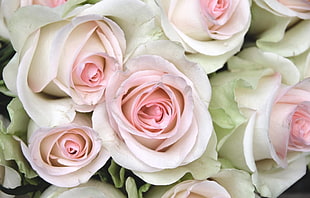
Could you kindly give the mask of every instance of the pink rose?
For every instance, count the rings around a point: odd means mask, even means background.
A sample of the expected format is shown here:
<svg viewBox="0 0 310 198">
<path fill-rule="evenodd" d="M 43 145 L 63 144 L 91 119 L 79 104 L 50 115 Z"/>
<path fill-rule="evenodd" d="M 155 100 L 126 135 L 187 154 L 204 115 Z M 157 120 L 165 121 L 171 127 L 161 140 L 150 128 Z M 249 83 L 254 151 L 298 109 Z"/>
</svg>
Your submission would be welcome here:
<svg viewBox="0 0 310 198">
<path fill-rule="evenodd" d="M 78 113 L 74 123 L 54 127 L 52 128 L 40 128 L 30 123 L 30 135 L 27 146 L 22 142 L 22 150 L 25 156 L 39 176 L 48 182 L 57 186 L 64 187 L 72 187 L 88 181 L 92 175 L 102 167 L 109 158 L 108 154 L 102 147 L 101 140 L 98 135 L 90 126 L 90 118 Z"/>
<path fill-rule="evenodd" d="M 126 47 L 126 43 L 123 31 L 115 22 L 101 15 L 91 15 L 77 16 L 72 18 L 63 20 L 55 19 L 47 24 L 37 29 L 28 37 L 21 36 L 16 38 L 26 38 L 25 42 L 17 47 L 19 47 L 26 50 L 18 50 L 15 56 L 5 69 L 4 74 L 6 83 L 11 91 L 18 95 L 25 109 L 30 117 L 40 126 L 52 126 L 56 124 L 71 122 L 74 115 L 74 110 L 85 112 L 92 111 L 95 105 L 104 101 L 105 97 L 105 90 L 108 82 L 112 74 L 116 71 L 122 69 L 123 59 L 123 54 Z M 34 7 L 28 7 L 24 10 L 29 12 L 33 9 L 38 12 L 47 12 L 50 16 L 54 10 L 50 8 Z M 54 118 L 59 118 L 57 123 L 49 123 L 49 119 L 44 118 L 44 112 L 52 112 Z"/>
<path fill-rule="evenodd" d="M 220 1 L 214 0 L 198 0 L 194 1 L 174 0 L 159 0 L 158 4 L 160 8 L 161 24 L 165 34 L 170 40 L 180 42 L 187 52 L 191 53 L 189 57 L 194 59 L 196 61 L 207 62 L 205 70 L 210 73 L 221 67 L 226 61 L 230 57 L 235 53 L 239 51 L 250 24 L 250 5 L 248 0 L 224 0 Z"/>
<path fill-rule="evenodd" d="M 272 129 L 270 133 L 272 143 L 274 144 L 278 155 L 285 159 L 287 150 L 301 151 L 310 152 L 310 88 L 309 90 L 310 83 L 310 78 L 307 78 L 296 85 L 291 87 L 287 86 L 283 87 L 279 92 L 279 96 L 272 110 L 270 127 Z M 284 141 L 284 143 L 278 142 L 280 136 Z"/>
<path fill-rule="evenodd" d="M 37 49 L 34 53 L 32 62 L 29 68 L 28 79 L 29 87 L 36 93 L 42 92 L 49 95 L 61 97 L 70 96 L 77 105 L 81 105 L 92 106 L 104 100 L 104 92 L 108 81 L 113 72 L 121 68 L 122 62 L 122 57 L 125 46 L 125 42 L 123 33 L 119 26 L 109 19 L 99 16 L 84 16 L 75 18 L 70 22 L 60 22 L 42 27 L 38 33 L 39 38 L 36 43 Z M 45 68 L 41 65 L 48 60 L 49 63 L 45 63 Z M 46 44 L 45 40 L 52 40 Z M 38 71 L 41 75 L 37 75 Z"/>
<path fill-rule="evenodd" d="M 207 76 L 193 63 L 186 60 L 183 55 L 183 50 L 172 43 L 168 41 L 159 41 L 145 45 L 138 49 L 137 56 L 128 60 L 125 65 L 127 71 L 115 73 L 108 86 L 106 91 L 106 104 L 99 105 L 95 108 L 93 116 L 93 128 L 98 131 L 103 138 L 103 143 L 109 150 L 114 160 L 122 166 L 128 169 L 145 172 L 151 172 L 166 169 L 173 168 L 190 163 L 200 157 L 204 152 L 208 143 L 212 130 L 212 124 L 208 108 L 208 104 L 211 92 Z M 112 128 L 109 128 L 110 123 Z"/>
</svg>

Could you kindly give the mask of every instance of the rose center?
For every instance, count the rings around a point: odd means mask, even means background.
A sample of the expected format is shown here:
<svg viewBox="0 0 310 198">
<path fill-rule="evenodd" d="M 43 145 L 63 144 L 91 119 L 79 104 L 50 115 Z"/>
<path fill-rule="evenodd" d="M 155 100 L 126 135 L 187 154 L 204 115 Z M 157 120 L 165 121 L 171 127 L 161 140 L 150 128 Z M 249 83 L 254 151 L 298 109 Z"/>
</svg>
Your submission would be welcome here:
<svg viewBox="0 0 310 198">
<path fill-rule="evenodd" d="M 76 159 L 81 157 L 84 156 L 87 151 L 87 144 L 85 139 L 81 136 L 77 134 L 66 134 L 61 138 L 59 140 L 59 145 L 61 145 L 61 149 L 64 155 L 72 159 Z"/>
<path fill-rule="evenodd" d="M 80 146 L 76 143 L 72 141 L 67 141 L 65 144 L 66 149 L 67 151 L 70 155 L 74 155 L 80 152 Z"/>
<path fill-rule="evenodd" d="M 308 145 L 310 145 L 310 102 L 303 102 L 297 106 L 295 111 L 292 117 L 291 123 L 290 140 L 290 145 L 294 147 L 302 147 Z"/>
<path fill-rule="evenodd" d="M 203 11 L 203 12 L 206 16 L 211 18 L 211 20 L 216 20 L 218 19 L 226 12 L 230 5 L 230 1 L 224 0 L 200 0 L 201 7 Z"/>
<path fill-rule="evenodd" d="M 310 144 L 310 115 L 306 115 L 299 113 L 301 112 L 296 112 L 293 116 L 293 125 L 292 130 L 293 134 L 291 135 L 296 135 L 303 139 L 303 140 L 309 142 Z M 309 117 L 306 117 L 307 116 Z"/>
<path fill-rule="evenodd" d="M 81 78 L 87 85 L 92 86 L 97 86 L 102 80 L 104 76 L 103 71 L 94 64 L 92 63 L 86 63 L 81 75 Z"/>
<path fill-rule="evenodd" d="M 155 120 L 153 121 L 158 122 L 162 119 L 163 115 L 163 110 L 161 106 L 157 104 L 148 104 L 150 105 L 143 106 L 139 114 L 142 117 L 140 118 Z"/>
</svg>

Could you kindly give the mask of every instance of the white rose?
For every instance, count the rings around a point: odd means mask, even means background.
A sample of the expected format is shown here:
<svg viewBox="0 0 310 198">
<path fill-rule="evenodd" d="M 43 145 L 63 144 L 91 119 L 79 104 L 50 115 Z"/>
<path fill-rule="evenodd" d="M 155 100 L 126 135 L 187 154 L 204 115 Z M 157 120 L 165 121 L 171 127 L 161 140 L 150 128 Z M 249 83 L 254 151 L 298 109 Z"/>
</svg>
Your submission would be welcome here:
<svg viewBox="0 0 310 198">
<path fill-rule="evenodd" d="M 248 29 L 250 24 L 250 5 L 248 0 L 225 0 L 221 1 L 211 0 L 198 0 L 194 1 L 176 0 L 158 0 L 157 2 L 161 9 L 161 24 L 166 35 L 171 40 L 180 42 L 186 50 L 188 52 L 192 53 L 188 57 L 204 63 L 203 65 L 207 73 L 211 72 L 219 68 L 231 56 L 235 53 L 238 52 L 243 42 L 244 36 Z"/>
</svg>

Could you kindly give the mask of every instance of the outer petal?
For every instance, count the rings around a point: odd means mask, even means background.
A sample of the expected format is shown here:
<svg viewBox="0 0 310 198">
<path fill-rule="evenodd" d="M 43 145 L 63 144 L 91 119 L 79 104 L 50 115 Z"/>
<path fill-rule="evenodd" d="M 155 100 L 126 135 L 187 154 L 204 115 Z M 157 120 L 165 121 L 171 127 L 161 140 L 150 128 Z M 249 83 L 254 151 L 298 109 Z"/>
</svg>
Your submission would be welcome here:
<svg viewBox="0 0 310 198">
<path fill-rule="evenodd" d="M 255 70 L 265 68 L 269 68 L 278 73 L 281 74 L 282 81 L 284 84 L 293 85 L 300 81 L 300 73 L 296 67 L 296 66 L 292 61 L 288 59 L 278 55 L 275 53 L 265 52 L 255 47 L 251 47 L 243 50 L 235 56 L 228 60 L 228 66 L 231 71 L 237 71 L 246 69 L 247 70 Z"/>
<path fill-rule="evenodd" d="M 295 153 L 291 153 L 288 157 L 288 162 L 289 160 L 288 166 L 284 169 L 276 165 L 274 161 L 270 160 L 264 160 L 258 163 L 257 162 L 257 166 L 258 172 L 256 172 L 252 175 L 252 179 L 253 183 L 256 187 L 261 196 L 268 197 L 277 197 L 297 181 L 303 176 L 305 175 L 307 168 L 307 161 L 304 156 Z"/>
<path fill-rule="evenodd" d="M 255 192 L 254 194 L 255 189 L 252 183 L 250 175 L 246 172 L 235 169 L 222 169 L 220 172 L 211 177 L 213 179 L 227 190 L 231 197 L 232 198 L 242 198 L 240 197 L 254 198 L 255 196 Z"/>
<path fill-rule="evenodd" d="M 265 42 L 258 40 L 257 43 L 258 47 L 266 51 L 274 52 L 275 53 L 285 57 L 295 56 L 300 54 L 309 49 L 310 43 L 309 39 L 305 39 L 303 38 L 307 38 L 308 34 L 305 33 L 310 31 L 310 22 L 309 20 L 305 20 L 300 22 L 296 25 L 288 30 L 286 32 L 282 40 L 279 42 L 274 43 L 274 42 Z"/>
<path fill-rule="evenodd" d="M 134 171 L 134 173 L 148 183 L 155 185 L 168 185 L 173 183 L 184 176 L 187 173 L 191 173 L 194 178 L 198 180 L 203 180 L 217 173 L 220 168 L 220 164 L 217 160 L 217 153 L 215 150 L 216 143 L 216 138 L 214 134 L 213 134 L 210 140 L 207 148 L 204 154 L 200 158 L 193 162 L 189 164 L 173 169 L 168 169 L 152 173 Z"/>
<path fill-rule="evenodd" d="M 310 19 L 310 15 L 309 12 L 299 12 L 295 10 L 290 8 L 283 3 L 279 2 L 281 1 L 271 0 L 255 0 L 256 3 L 261 7 L 276 15 L 294 17 L 298 17 L 302 19 Z M 305 10 L 307 10 L 307 8 L 308 7 L 304 6 Z M 309 5 L 308 6 L 309 8 Z"/>
<path fill-rule="evenodd" d="M 154 37 L 158 37 L 155 35 L 160 31 L 155 23 L 154 15 L 152 11 L 143 1 L 121 0 L 123 1 L 108 0 L 104 0 L 106 1 L 101 1 L 80 13 L 79 15 L 97 14 L 107 16 L 115 16 L 114 20 L 122 29 L 126 33 L 127 55 L 130 56 L 131 52 L 139 45 Z M 127 57 L 124 58 L 127 59 Z"/>
<path fill-rule="evenodd" d="M 178 70 L 184 74 L 188 78 L 192 81 L 192 85 L 193 85 L 200 96 L 201 100 L 209 104 L 211 96 L 211 88 L 209 80 L 207 75 L 203 73 L 203 71 L 198 64 L 192 62 L 187 60 L 184 55 L 184 49 L 173 43 L 169 41 L 161 40 L 153 41 L 139 47 L 132 55 L 133 57 L 145 54 L 152 55 L 157 55 L 165 59 L 174 64 L 177 68 L 177 70 L 173 67 L 169 68 L 166 68 L 167 72 L 173 72 L 174 74 Z M 132 71 L 136 71 L 140 68 L 132 68 Z"/>
<path fill-rule="evenodd" d="M 14 47 L 16 51 L 20 51 L 23 48 L 26 41 L 30 34 L 31 34 L 36 30 L 41 27 L 47 24 L 61 20 L 61 18 L 60 14 L 56 12 L 56 10 L 43 6 L 31 6 L 24 9 L 24 8 L 19 9 L 19 11 L 14 14 L 10 21 L 8 25 L 11 32 L 11 39 L 13 46 Z M 42 16 L 39 21 L 38 19 L 37 21 L 37 16 Z M 25 49 L 29 48 L 29 46 L 28 45 Z M 36 15 L 32 14 L 36 12 Z M 27 44 L 30 45 L 32 44 Z"/>
<path fill-rule="evenodd" d="M 100 182 L 95 180 L 90 180 L 89 182 L 85 183 L 73 188 L 63 188 L 55 186 L 51 186 L 45 190 L 41 196 L 39 197 L 44 198 L 49 198 L 53 197 L 62 198 L 66 198 L 70 197 L 81 198 L 89 197 L 96 198 L 125 198 L 125 196 L 113 186 L 110 184 L 104 182 Z"/>
<path fill-rule="evenodd" d="M 5 187 L 8 188 L 15 188 L 21 185 L 21 178 L 18 172 L 12 168 L 8 166 L 4 166 L 0 164 L 0 184 Z M 6 194 L 4 192 L 0 191 L 0 194 L 1 198 L 12 198 L 15 196 Z"/>
<path fill-rule="evenodd" d="M 33 120 L 38 124 L 42 126 L 54 126 L 58 124 L 71 122 L 75 115 L 75 113 L 71 99 L 60 99 L 56 100 L 52 99 L 49 100 L 38 94 L 33 93 L 33 91 L 29 88 L 28 84 L 27 73 L 29 72 L 29 68 L 31 60 L 30 57 L 32 57 L 35 47 L 34 46 L 26 50 L 25 55 L 24 55 L 20 65 L 17 77 L 17 89 L 18 95 L 22 102 L 26 111 Z M 38 38 L 38 33 L 34 34 L 33 37 L 35 43 Z M 54 119 L 46 119 L 46 112 L 49 112 L 49 117 Z"/>
</svg>

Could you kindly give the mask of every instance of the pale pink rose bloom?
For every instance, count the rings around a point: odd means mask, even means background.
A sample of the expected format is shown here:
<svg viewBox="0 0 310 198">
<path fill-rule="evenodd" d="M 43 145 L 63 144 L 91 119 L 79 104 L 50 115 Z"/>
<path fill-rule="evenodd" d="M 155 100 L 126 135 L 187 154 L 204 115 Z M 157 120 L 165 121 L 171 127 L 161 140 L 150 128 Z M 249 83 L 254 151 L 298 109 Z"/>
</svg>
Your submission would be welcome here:
<svg viewBox="0 0 310 198">
<path fill-rule="evenodd" d="M 310 151 L 310 78 L 307 78 L 296 85 L 291 87 L 287 86 L 283 86 L 279 91 L 279 95 L 272 109 L 270 127 L 270 135 L 271 141 L 276 151 L 280 158 L 285 159 L 287 154 L 288 150 L 300 151 L 304 151 L 306 152 Z"/>
<path fill-rule="evenodd" d="M 22 151 L 34 170 L 36 171 L 38 175 L 46 181 L 54 185 L 62 187 L 72 187 L 88 181 L 94 173 L 104 166 L 110 155 L 102 148 L 101 140 L 96 132 L 88 126 L 90 123 L 82 116 L 78 116 L 74 123 L 48 128 L 40 128 L 36 127 L 35 130 L 31 131 L 30 137 L 28 141 L 28 146 L 22 143 Z M 80 122 L 85 122 L 89 124 L 85 125 L 79 125 L 77 119 L 80 119 Z"/>
<path fill-rule="evenodd" d="M 171 54 L 175 55 L 168 58 L 178 60 L 177 62 L 186 65 L 191 73 L 191 75 L 195 74 L 196 79 L 190 79 L 177 69 L 178 66 L 157 55 L 143 55 L 132 58 L 126 62 L 127 71 L 115 73 L 108 86 L 106 92 L 106 105 L 100 105 L 95 108 L 93 116 L 93 126 L 105 140 L 110 138 L 110 141 L 104 141 L 104 145 L 109 149 L 114 160 L 122 166 L 132 170 L 147 172 L 152 172 L 169 168 L 173 168 L 190 163 L 200 157 L 204 152 L 208 143 L 212 130 L 212 125 L 208 108 L 208 104 L 210 89 L 208 80 L 202 71 L 197 68 L 190 62 L 183 60 L 181 57 L 177 58 L 173 47 Z M 163 47 L 170 48 L 171 42 L 158 42 L 164 45 L 154 45 L 154 51 L 159 51 Z M 201 86 L 202 95 L 198 94 L 195 86 Z M 113 129 L 109 129 L 107 124 L 103 125 L 103 122 L 109 122 Z M 109 117 L 105 116 L 107 111 Z M 193 85 L 193 81 L 197 83 Z"/>
<path fill-rule="evenodd" d="M 193 180 L 188 180 L 180 183 L 176 185 L 167 191 L 161 198 L 213 198 L 218 198 L 216 197 L 225 198 L 231 198 L 230 194 L 228 193 L 226 189 L 214 181 L 204 180 L 205 181 Z"/>
<path fill-rule="evenodd" d="M 83 16 L 74 18 L 72 21 L 68 22 L 63 21 L 42 27 L 38 33 L 39 38 L 35 45 L 37 45 L 36 51 L 34 52 L 32 61 L 29 67 L 28 82 L 30 89 L 36 93 L 42 93 L 58 97 L 66 97 L 70 96 L 76 105 L 78 110 L 85 111 L 91 111 L 94 105 L 104 101 L 104 92 L 111 75 L 122 67 L 123 55 L 125 48 L 125 40 L 123 32 L 118 25 L 108 18 L 93 15 L 95 16 Z M 20 65 L 24 65 L 22 59 Z"/>
<path fill-rule="evenodd" d="M 217 55 L 226 53 L 239 47 L 240 42 L 244 41 L 239 36 L 244 35 L 249 26 L 250 20 L 250 8 L 248 0 L 198 0 L 194 1 L 178 0 L 161 0 L 159 4 L 162 8 L 163 12 L 163 17 L 162 24 L 165 32 L 169 39 L 183 42 L 186 49 L 191 52 L 197 52 L 209 55 Z M 228 41 L 224 43 L 211 42 L 206 42 L 209 41 L 217 41 L 215 40 Z M 228 40 L 232 38 L 229 42 Z"/>
</svg>

